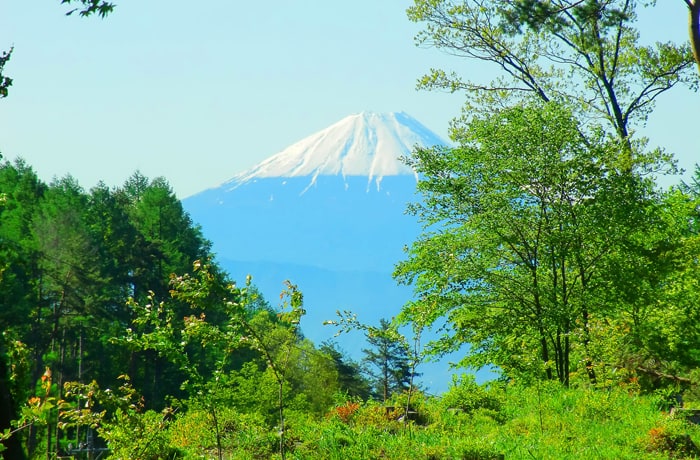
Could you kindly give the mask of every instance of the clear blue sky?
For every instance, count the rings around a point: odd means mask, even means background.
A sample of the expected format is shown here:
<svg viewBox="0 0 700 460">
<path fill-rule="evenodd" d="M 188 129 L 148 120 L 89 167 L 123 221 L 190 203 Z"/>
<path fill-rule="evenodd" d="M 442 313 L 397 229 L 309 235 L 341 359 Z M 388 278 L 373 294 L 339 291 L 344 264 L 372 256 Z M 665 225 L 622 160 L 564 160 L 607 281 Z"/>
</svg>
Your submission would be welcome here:
<svg viewBox="0 0 700 460">
<path fill-rule="evenodd" d="M 348 115 L 365 110 L 407 112 L 445 138 L 449 120 L 459 114 L 463 99 L 462 95 L 415 91 L 415 81 L 431 67 L 451 69 L 476 78 L 490 69 L 483 63 L 452 58 L 434 49 L 416 48 L 412 38 L 420 28 L 406 19 L 405 12 L 412 0 L 357 0 L 350 2 L 311 0 L 174 2 L 169 0 L 114 0 L 119 6 L 107 19 L 62 16 L 67 9 L 57 0 L 0 0 L 0 49 L 16 48 L 5 70 L 15 81 L 9 97 L 0 101 L 0 151 L 7 160 L 22 156 L 45 181 L 71 173 L 87 190 L 101 180 L 110 186 L 119 186 L 137 169 L 149 177 L 165 176 L 180 198 L 213 187 L 296 141 Z M 682 167 L 691 169 L 700 159 L 696 128 L 700 95 L 679 88 L 663 96 L 643 134 L 676 154 Z M 682 0 L 666 1 L 644 15 L 641 29 L 653 39 L 686 41 L 686 6 Z"/>
</svg>

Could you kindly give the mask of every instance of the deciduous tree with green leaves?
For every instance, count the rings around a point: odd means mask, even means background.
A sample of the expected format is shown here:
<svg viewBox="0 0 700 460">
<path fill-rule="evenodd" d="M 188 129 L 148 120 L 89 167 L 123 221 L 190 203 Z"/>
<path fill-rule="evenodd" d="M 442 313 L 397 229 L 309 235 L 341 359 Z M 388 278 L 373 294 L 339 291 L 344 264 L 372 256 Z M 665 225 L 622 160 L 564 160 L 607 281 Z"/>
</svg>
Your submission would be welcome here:
<svg viewBox="0 0 700 460">
<path fill-rule="evenodd" d="M 338 374 L 338 382 L 339 390 L 351 398 L 358 398 L 362 400 L 366 400 L 370 397 L 371 389 L 369 380 L 362 374 L 362 370 L 360 364 L 354 361 L 343 351 L 338 346 L 335 342 L 328 341 L 321 344 L 319 351 L 328 357 L 333 362 Z"/>
<path fill-rule="evenodd" d="M 396 266 L 395 277 L 402 283 L 414 285 L 416 300 L 401 313 L 404 319 L 430 325 L 446 321 L 446 334 L 433 345 L 435 352 L 452 351 L 467 343 L 472 347 L 462 364 L 478 367 L 494 363 L 511 376 L 555 379 L 568 386 L 572 370 L 585 367 L 592 383 L 597 379 L 588 349 L 590 316 L 615 315 L 606 293 L 615 289 L 614 280 L 600 273 L 609 257 L 638 249 L 629 243 L 649 225 L 647 213 L 655 198 L 651 179 L 618 169 L 617 154 L 625 148 L 623 141 L 612 142 L 600 128 L 584 138 L 572 111 L 554 102 L 517 106 L 474 118 L 462 134 L 460 148 L 417 149 L 407 161 L 422 177 L 417 186 L 423 200 L 409 207 L 424 225 L 424 232 L 410 248 L 407 259 Z M 660 169 L 663 156 L 637 152 L 638 163 L 648 170 Z M 631 267 L 618 273 L 621 277 L 632 274 Z"/>
<path fill-rule="evenodd" d="M 299 323 L 304 314 L 302 293 L 290 282 L 282 294 L 282 311 L 277 314 L 278 329 L 264 318 L 271 313 L 264 309 L 251 316 L 247 304 L 255 299 L 249 297 L 247 287 L 240 288 L 221 279 L 207 261 L 196 261 L 192 273 L 171 276 L 170 300 L 158 302 L 153 292 L 145 305 L 132 300 L 131 305 L 135 312 L 133 325 L 119 342 L 137 350 L 152 350 L 159 356 L 178 366 L 187 378 L 183 383 L 190 395 L 209 411 L 217 437 L 219 457 L 223 456 L 216 413 L 229 393 L 233 390 L 232 366 L 234 355 L 244 349 L 252 349 L 260 355 L 270 371 L 277 386 L 277 405 L 279 425 L 279 446 L 281 457 L 285 457 L 285 389 L 289 387 L 289 371 L 292 366 L 298 338 Z M 170 306 L 173 301 L 187 305 L 187 316 L 178 319 L 178 311 Z"/>
<path fill-rule="evenodd" d="M 635 127 L 643 126 L 654 105 L 656 98 L 676 85 L 686 85 L 695 90 L 699 81 L 693 69 L 693 55 L 689 46 L 667 42 L 644 45 L 636 28 L 637 8 L 650 3 L 631 0 L 553 0 L 549 1 L 513 0 L 488 1 L 414 0 L 414 5 L 408 9 L 408 19 L 426 25 L 416 38 L 418 45 L 433 46 L 455 56 L 492 64 L 501 70 L 501 76 L 490 82 L 463 80 L 457 73 L 434 69 L 420 80 L 419 87 L 467 92 L 470 100 L 465 108 L 466 118 L 476 111 L 496 109 L 533 96 L 543 101 L 565 102 L 576 111 L 580 121 L 606 120 L 605 128 L 610 134 L 627 143 Z M 629 146 L 619 154 L 630 169 L 634 162 L 634 149 Z"/>
<path fill-rule="evenodd" d="M 541 0 L 514 0 L 512 3 L 515 8 L 530 17 L 543 19 L 544 18 L 557 16 L 568 10 L 578 6 L 585 2 L 581 0 L 575 1 Z M 688 24 L 689 40 L 693 53 L 696 62 L 700 69 L 700 3 L 694 0 L 682 0 L 688 8 Z M 657 1 L 654 0 L 650 1 L 642 2 L 643 6 L 647 7 L 655 5 Z"/>
<path fill-rule="evenodd" d="M 657 246 L 653 257 L 669 268 L 662 270 L 661 280 L 652 286 L 654 293 L 654 301 L 651 308 L 646 308 L 637 322 L 641 324 L 635 343 L 637 347 L 636 353 L 628 357 L 627 367 L 631 367 L 652 380 L 666 380 L 660 384 L 675 384 L 686 381 L 700 366 L 700 261 L 697 256 L 700 252 L 700 168 L 696 168 L 689 183 L 666 193 L 656 213 L 659 223 L 657 232 L 665 243 Z M 697 386 L 697 372 L 691 381 Z"/>
<path fill-rule="evenodd" d="M 39 181 L 35 172 L 20 159 L 12 164 L 6 161 L 0 162 L 0 329 L 3 331 L 0 340 L 0 431 L 13 429 L 12 422 L 20 417 L 21 408 L 30 393 L 31 365 L 38 357 L 32 343 L 26 340 L 34 326 L 36 302 L 35 290 L 38 273 L 34 241 L 31 230 L 32 218 L 38 203 L 47 187 Z M 25 459 L 21 436 L 25 433 L 20 430 L 10 437 L 2 439 L 7 458 Z M 22 367 L 13 357 L 19 346 L 28 356 Z"/>
</svg>

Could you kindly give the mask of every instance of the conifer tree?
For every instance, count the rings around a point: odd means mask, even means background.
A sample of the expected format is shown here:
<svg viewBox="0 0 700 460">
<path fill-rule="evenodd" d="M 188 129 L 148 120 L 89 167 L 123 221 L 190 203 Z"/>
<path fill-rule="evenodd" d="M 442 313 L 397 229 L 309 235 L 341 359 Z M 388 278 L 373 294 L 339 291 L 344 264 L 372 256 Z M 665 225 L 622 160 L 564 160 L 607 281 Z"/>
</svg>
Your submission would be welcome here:
<svg viewBox="0 0 700 460">
<path fill-rule="evenodd" d="M 367 366 L 366 371 L 374 387 L 375 397 L 385 402 L 394 394 L 409 389 L 411 378 L 410 355 L 405 343 L 396 339 L 391 333 L 391 323 L 385 319 L 381 319 L 379 327 L 374 334 L 370 334 L 366 337 L 370 347 L 362 350 L 365 356 L 362 362 Z"/>
</svg>

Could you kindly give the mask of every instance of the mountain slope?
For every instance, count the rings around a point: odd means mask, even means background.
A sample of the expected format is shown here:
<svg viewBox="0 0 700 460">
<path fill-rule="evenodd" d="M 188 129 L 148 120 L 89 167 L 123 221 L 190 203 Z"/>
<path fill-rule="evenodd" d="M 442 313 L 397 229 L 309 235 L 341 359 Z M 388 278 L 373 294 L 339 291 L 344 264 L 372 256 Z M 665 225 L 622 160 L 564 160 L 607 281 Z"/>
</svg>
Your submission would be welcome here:
<svg viewBox="0 0 700 460">
<path fill-rule="evenodd" d="M 415 240 L 419 227 L 413 218 L 404 214 L 406 203 L 413 200 L 416 182 L 412 176 L 392 176 L 384 179 L 382 192 L 366 192 L 364 177 L 340 178 L 321 175 L 309 188 L 309 177 L 258 179 L 229 191 L 217 189 L 203 192 L 184 201 L 185 207 L 196 222 L 202 225 L 205 236 L 213 242 L 214 251 L 221 257 L 237 260 L 290 263 L 340 270 L 368 270 L 390 272 L 394 263 L 401 258 L 403 247 Z"/>
<path fill-rule="evenodd" d="M 415 145 L 426 146 L 445 143 L 439 137 L 405 113 L 378 114 L 370 111 L 349 116 L 330 126 L 299 141 L 247 171 L 237 175 L 218 187 L 204 191 L 184 200 L 183 204 L 195 221 L 202 225 L 205 236 L 213 241 L 215 252 L 223 259 L 297 264 L 337 270 L 369 270 L 390 273 L 393 266 L 403 255 L 403 247 L 413 241 L 419 232 L 415 219 L 404 214 L 407 203 L 415 200 L 416 174 L 399 159 L 410 154 Z"/>
<path fill-rule="evenodd" d="M 408 156 L 416 145 L 425 146 L 445 144 L 445 142 L 419 122 L 403 112 L 387 113 L 362 112 L 358 114 L 351 115 L 328 127 L 299 141 L 247 171 L 236 176 L 222 186 L 232 189 L 252 180 L 273 177 L 309 177 L 312 184 L 320 176 L 361 176 L 367 178 L 368 184 L 374 181 L 378 190 L 383 176 L 408 175 L 416 175 L 411 169 L 400 161 L 400 157 Z"/>
</svg>

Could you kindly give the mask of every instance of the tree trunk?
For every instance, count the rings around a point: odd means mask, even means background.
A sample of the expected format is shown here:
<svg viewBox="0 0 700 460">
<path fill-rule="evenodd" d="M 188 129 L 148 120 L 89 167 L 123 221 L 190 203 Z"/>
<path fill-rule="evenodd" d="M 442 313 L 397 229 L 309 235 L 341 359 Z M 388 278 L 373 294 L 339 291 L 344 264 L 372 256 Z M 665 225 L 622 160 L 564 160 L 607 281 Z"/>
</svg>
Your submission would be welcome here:
<svg viewBox="0 0 700 460">
<path fill-rule="evenodd" d="M 587 308 L 583 308 L 582 313 L 583 326 L 584 338 L 583 343 L 586 356 L 585 361 L 585 365 L 588 377 L 591 384 L 595 386 L 597 383 L 597 377 L 589 351 L 590 338 L 589 321 L 589 314 Z"/>
<path fill-rule="evenodd" d="M 564 352 L 564 362 L 563 360 L 564 368 L 564 376 L 565 380 L 564 385 L 568 388 L 570 384 L 570 341 L 569 334 L 568 331 L 565 337 Z"/>
<path fill-rule="evenodd" d="M 560 326 L 557 329 L 556 337 L 554 345 L 555 353 L 555 358 L 557 373 L 557 377 L 560 383 L 564 384 L 565 377 L 564 364 L 564 355 L 562 343 L 562 332 Z"/>
<path fill-rule="evenodd" d="M 279 411 L 280 422 L 279 435 L 279 449 L 280 455 L 282 460 L 285 460 L 285 429 L 284 410 L 283 387 L 284 381 L 280 379 L 278 383 Z"/>
<path fill-rule="evenodd" d="M 542 358 L 544 363 L 546 367 L 545 370 L 547 379 L 550 380 L 553 378 L 552 370 L 548 363 L 549 363 L 549 354 L 547 340 L 543 329 L 540 329 L 540 337 Z"/>
<path fill-rule="evenodd" d="M 60 345 L 60 365 L 58 369 L 57 376 L 57 399 L 61 400 L 63 395 L 62 390 L 64 379 L 65 360 L 66 348 L 66 328 L 63 326 L 62 331 Z M 59 450 L 59 440 L 61 437 L 61 432 L 60 427 L 58 423 L 58 409 L 57 412 L 57 422 L 55 426 L 55 431 L 54 436 L 56 444 L 56 454 Z"/>
<path fill-rule="evenodd" d="M 210 402 L 210 411 L 215 429 L 216 440 L 218 457 L 219 460 L 223 460 L 223 450 L 222 446 L 220 429 L 215 405 Z"/>
<path fill-rule="evenodd" d="M 52 426 L 49 420 L 46 427 L 47 433 L 46 455 L 46 460 L 51 460 L 53 456 L 52 453 Z"/>
<path fill-rule="evenodd" d="M 689 30 L 690 42 L 693 53 L 693 55 L 700 72 L 700 1 L 696 0 L 685 0 L 689 8 Z"/>
</svg>

